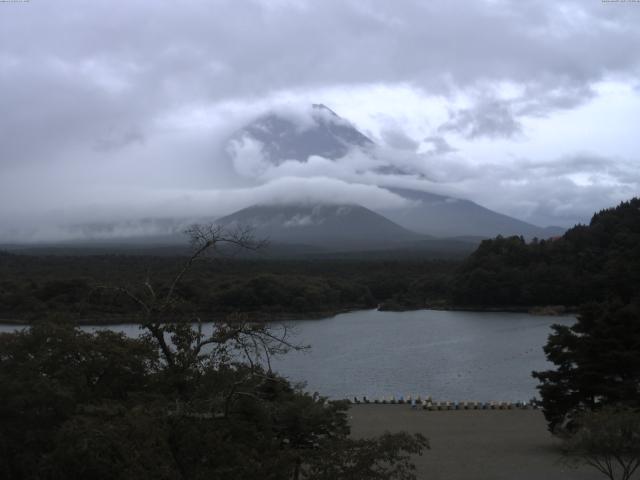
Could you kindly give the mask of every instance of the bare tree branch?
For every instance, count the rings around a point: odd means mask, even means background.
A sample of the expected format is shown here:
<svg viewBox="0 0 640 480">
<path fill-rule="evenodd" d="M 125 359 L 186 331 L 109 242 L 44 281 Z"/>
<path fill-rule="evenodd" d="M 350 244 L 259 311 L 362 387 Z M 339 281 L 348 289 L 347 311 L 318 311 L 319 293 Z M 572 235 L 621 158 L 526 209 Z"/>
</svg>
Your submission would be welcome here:
<svg viewBox="0 0 640 480">
<path fill-rule="evenodd" d="M 190 368 L 213 355 L 226 358 L 234 351 L 242 353 L 253 369 L 264 357 L 269 371 L 271 371 L 271 356 L 293 350 L 305 348 L 294 344 L 287 339 L 288 331 L 284 325 L 280 334 L 273 334 L 265 324 L 249 322 L 246 316 L 239 315 L 231 316 L 224 321 L 213 322 L 213 331 L 207 335 L 203 334 L 201 318 L 195 317 L 196 329 L 190 326 L 182 328 L 169 321 L 170 314 L 176 303 L 178 286 L 196 262 L 211 252 L 221 253 L 219 247 L 228 246 L 239 251 L 256 251 L 266 246 L 267 242 L 262 240 L 256 240 L 251 227 L 240 227 L 230 230 L 216 224 L 200 225 L 195 224 L 184 232 L 189 236 L 192 252 L 170 282 L 164 294 L 155 289 L 148 272 L 142 284 L 143 291 L 136 294 L 132 288 L 116 287 L 114 290 L 125 295 L 139 305 L 142 311 L 141 327 L 156 341 L 167 364 L 172 367 L 180 365 L 184 368 Z M 213 350 L 205 348 L 212 346 Z"/>
</svg>

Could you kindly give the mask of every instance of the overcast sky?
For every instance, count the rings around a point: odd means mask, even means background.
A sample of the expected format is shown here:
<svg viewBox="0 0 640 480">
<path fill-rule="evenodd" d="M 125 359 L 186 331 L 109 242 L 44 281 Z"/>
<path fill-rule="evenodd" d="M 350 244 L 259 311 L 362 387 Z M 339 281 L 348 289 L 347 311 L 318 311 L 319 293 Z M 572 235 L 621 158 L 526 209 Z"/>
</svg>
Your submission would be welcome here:
<svg viewBox="0 0 640 480">
<path fill-rule="evenodd" d="M 462 1 L 276 0 L 146 0 L 33 0 L 0 3 L 0 218 L 6 229 L 46 222 L 66 223 L 143 216 L 223 214 L 274 195 L 350 196 L 371 208 L 399 201 L 375 186 L 378 179 L 316 164 L 312 169 L 285 170 L 249 180 L 220 154 L 220 144 L 238 127 L 269 108 L 324 103 L 377 142 L 391 164 L 420 163 L 421 177 L 389 179 L 434 192 L 470 199 L 490 208 L 534 223 L 568 225 L 588 219 L 593 211 L 640 194 L 640 2 L 497 0 Z"/>
</svg>

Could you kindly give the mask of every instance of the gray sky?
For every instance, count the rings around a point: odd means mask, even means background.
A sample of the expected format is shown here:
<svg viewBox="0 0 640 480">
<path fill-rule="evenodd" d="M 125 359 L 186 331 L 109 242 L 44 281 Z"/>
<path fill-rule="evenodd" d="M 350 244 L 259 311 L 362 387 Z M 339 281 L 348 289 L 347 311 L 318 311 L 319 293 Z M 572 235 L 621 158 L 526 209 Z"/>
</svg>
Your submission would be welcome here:
<svg viewBox="0 0 640 480">
<path fill-rule="evenodd" d="M 384 181 L 470 199 L 490 208 L 536 223 L 568 225 L 588 218 L 592 212 L 640 193 L 640 2 L 497 0 L 460 1 L 282 0 L 153 0 L 33 0 L 0 5 L 0 222 L 19 229 L 42 223 L 66 223 L 146 216 L 223 214 L 274 195 L 349 196 L 371 207 L 399 201 L 374 185 Z M 367 159 L 347 158 L 337 166 L 318 159 L 306 166 L 292 165 L 248 176 L 219 154 L 222 141 L 234 130 L 262 112 L 277 107 L 295 108 L 312 103 L 325 103 L 377 142 L 387 162 L 421 175 L 397 175 L 395 169 L 386 169 L 388 179 L 361 169 Z"/>
</svg>

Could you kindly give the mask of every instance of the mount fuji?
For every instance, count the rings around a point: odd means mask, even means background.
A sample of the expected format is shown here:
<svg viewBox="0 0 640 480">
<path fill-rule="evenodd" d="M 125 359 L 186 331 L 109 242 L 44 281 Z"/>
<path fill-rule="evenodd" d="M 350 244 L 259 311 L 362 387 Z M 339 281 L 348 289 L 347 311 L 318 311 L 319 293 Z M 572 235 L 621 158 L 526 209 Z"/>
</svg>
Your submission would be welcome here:
<svg viewBox="0 0 640 480">
<path fill-rule="evenodd" d="M 505 236 L 518 235 L 528 238 L 546 238 L 562 234 L 564 229 L 557 227 L 541 227 L 488 209 L 470 200 L 441 195 L 422 190 L 399 187 L 382 183 L 377 185 L 406 200 L 406 205 L 402 207 L 381 207 L 375 212 L 388 221 L 377 224 L 382 230 L 381 238 L 389 236 L 382 225 L 395 224 L 395 234 L 397 238 L 406 240 L 410 233 L 442 238 L 460 237 L 478 239 L 501 235 Z M 260 146 L 262 157 L 269 165 L 277 166 L 286 161 L 308 162 L 311 157 L 316 156 L 338 163 L 349 153 L 356 151 L 364 155 L 375 155 L 375 143 L 352 124 L 324 105 L 315 103 L 311 109 L 311 114 L 305 118 L 276 111 L 263 115 L 236 132 L 229 139 L 229 144 L 249 140 Z M 320 205 L 302 208 L 298 205 L 285 205 L 255 206 L 247 212 L 260 212 L 259 216 L 246 217 L 247 210 L 225 218 L 242 218 L 255 220 L 261 231 L 268 225 L 269 234 L 280 241 L 296 237 L 291 223 L 284 225 L 294 218 L 309 218 L 307 210 L 320 207 Z M 340 226 L 339 231 L 326 230 L 320 235 L 320 230 L 329 228 L 330 221 L 323 225 L 305 225 L 303 230 L 310 235 L 313 229 L 317 238 L 331 236 L 334 231 L 333 239 L 348 238 L 352 244 L 359 235 L 349 230 L 360 230 L 369 240 L 375 229 L 373 224 L 365 226 L 358 222 L 347 222 Z M 397 168 L 389 164 L 376 169 L 393 172 Z M 324 213 L 339 210 L 340 206 L 332 210 L 327 206 Z M 389 242 L 394 245 L 399 242 Z"/>
</svg>

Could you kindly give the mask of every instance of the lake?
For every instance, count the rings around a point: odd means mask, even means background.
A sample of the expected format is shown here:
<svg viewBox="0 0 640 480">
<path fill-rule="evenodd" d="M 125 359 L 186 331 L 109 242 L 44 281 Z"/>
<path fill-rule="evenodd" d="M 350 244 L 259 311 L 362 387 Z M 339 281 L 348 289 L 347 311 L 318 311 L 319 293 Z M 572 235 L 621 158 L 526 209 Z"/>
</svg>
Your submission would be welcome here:
<svg viewBox="0 0 640 480">
<path fill-rule="evenodd" d="M 549 368 L 542 350 L 553 323 L 569 325 L 575 321 L 574 317 L 552 317 L 513 313 L 443 311 L 425 310 L 402 312 L 386 312 L 366 310 L 341 314 L 325 319 L 281 322 L 290 329 L 293 343 L 312 345 L 309 350 L 290 353 L 273 361 L 273 368 L 294 382 L 305 381 L 307 390 L 334 398 L 368 397 L 372 399 L 384 396 L 431 395 L 435 400 L 510 401 L 530 400 L 536 393 L 536 382 L 531 376 L 531 371 Z M 133 336 L 139 333 L 138 325 L 116 325 L 105 327 Z M 12 331 L 16 326 L 0 325 L 0 331 Z M 93 331 L 99 327 L 85 327 Z"/>
</svg>

